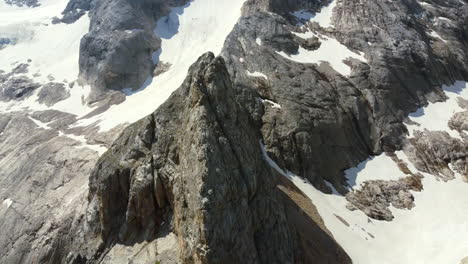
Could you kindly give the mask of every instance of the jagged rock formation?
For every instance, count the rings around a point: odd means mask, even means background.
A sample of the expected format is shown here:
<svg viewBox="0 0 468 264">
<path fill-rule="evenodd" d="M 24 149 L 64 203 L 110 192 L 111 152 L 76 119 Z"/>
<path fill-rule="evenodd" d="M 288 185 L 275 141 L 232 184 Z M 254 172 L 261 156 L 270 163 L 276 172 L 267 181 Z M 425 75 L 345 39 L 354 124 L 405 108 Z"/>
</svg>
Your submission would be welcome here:
<svg viewBox="0 0 468 264">
<path fill-rule="evenodd" d="M 390 156 L 399 168 L 406 176 L 397 180 L 376 180 L 366 181 L 359 189 L 350 191 L 346 196 L 346 200 L 348 201 L 347 208 L 352 211 L 356 210 L 360 210 L 371 218 L 379 220 L 391 221 L 395 218 L 389 208 L 391 204 L 394 208 L 403 209 L 412 209 L 414 206 L 414 197 L 411 191 L 418 192 L 423 190 L 422 180 L 423 176 L 419 173 L 414 173 L 407 167 L 408 165 L 397 157 L 394 153 L 387 153 L 386 155 Z"/>
<path fill-rule="evenodd" d="M 324 263 L 351 263 L 346 254 L 323 229 L 317 228 L 312 232 L 301 233 L 303 226 L 293 224 L 304 220 L 312 226 L 319 225 L 305 215 L 289 215 L 288 212 L 294 212 L 294 201 L 281 194 L 277 187 L 279 178 L 263 159 L 259 143 L 261 136 L 246 110 L 236 102 L 233 87 L 223 59 L 206 53 L 193 65 L 183 86 L 152 115 L 127 128 L 108 152 L 101 157 L 91 177 L 89 202 L 99 206 L 95 220 L 98 225 L 97 232 L 109 243 L 131 243 L 144 240 L 153 239 L 162 225 L 172 223 L 173 230 L 178 236 L 180 260 L 184 263 L 309 263 L 317 261 Z M 321 244 L 306 244 L 316 239 L 321 239 Z M 322 252 L 317 255 L 309 252 Z"/>
<path fill-rule="evenodd" d="M 91 5 L 93 1 L 89 0 L 71 0 L 67 5 L 66 7 L 62 13 L 62 18 L 59 18 L 55 17 L 52 21 L 52 23 L 56 24 L 57 23 L 63 23 L 70 24 L 75 22 L 84 15 L 87 13 L 85 12 L 91 10 Z"/>
<path fill-rule="evenodd" d="M 406 150 L 415 167 L 419 170 L 437 176 L 444 180 L 449 180 L 454 179 L 454 173 L 449 166 L 450 163 L 455 171 L 468 178 L 468 159 L 468 147 L 465 140 L 464 141 L 450 137 L 447 132 L 433 131 L 425 131 L 423 132 L 417 132 L 414 137 L 410 139 L 410 143 Z"/>
</svg>

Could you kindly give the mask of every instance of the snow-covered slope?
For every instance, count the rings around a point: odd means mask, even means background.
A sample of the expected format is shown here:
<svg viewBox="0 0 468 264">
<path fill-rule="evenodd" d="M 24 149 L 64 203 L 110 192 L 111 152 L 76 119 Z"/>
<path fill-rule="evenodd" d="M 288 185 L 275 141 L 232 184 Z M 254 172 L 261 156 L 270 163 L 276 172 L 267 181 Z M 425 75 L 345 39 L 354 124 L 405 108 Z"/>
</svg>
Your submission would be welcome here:
<svg viewBox="0 0 468 264">
<path fill-rule="evenodd" d="M 136 92 L 130 93 L 125 102 L 119 105 L 112 106 L 109 110 L 102 114 L 81 122 L 80 125 L 98 123 L 101 130 L 105 131 L 125 122 L 131 123 L 152 112 L 169 97 L 171 93 L 181 85 L 187 73 L 189 66 L 203 53 L 211 51 L 216 55 L 220 53 L 227 35 L 231 32 L 241 13 L 241 8 L 245 0 L 199 0 L 190 2 L 185 6 L 173 8 L 169 15 L 160 19 L 155 30 L 156 34 L 162 38 L 162 45 L 160 50 L 154 54 L 154 60 L 170 64 L 169 70 L 153 78 L 149 77 L 144 86 Z"/>
<path fill-rule="evenodd" d="M 86 14 L 73 24 L 52 24 L 52 17 L 59 16 L 69 1 L 65 0 L 44 0 L 39 7 L 34 8 L 10 6 L 0 0 L 0 37 L 15 39 L 14 44 L 5 46 L 0 52 L 0 69 L 7 73 L 20 64 L 29 64 L 28 71 L 23 74 L 39 84 L 45 84 L 51 81 L 64 83 L 71 97 L 50 107 L 37 102 L 37 95 L 41 89 L 37 89 L 30 97 L 20 101 L 0 102 L 0 112 L 8 112 L 26 110 L 36 111 L 41 110 L 53 109 L 78 115 L 84 115 L 93 109 L 84 104 L 83 99 L 90 93 L 90 88 L 74 85 L 73 89 L 67 84 L 76 81 L 79 71 L 79 50 L 81 37 L 88 32 L 89 24 L 89 18 Z"/>
<path fill-rule="evenodd" d="M 4 2 L 0 2 L 0 36 L 4 37 L 17 39 L 17 43 L 0 50 L 0 69 L 8 71 L 15 67 L 15 63 L 25 63 L 31 59 L 30 67 L 28 75 L 37 81 L 44 82 L 48 81 L 49 74 L 58 81 L 73 81 L 77 78 L 79 69 L 78 66 L 79 46 L 81 38 L 84 34 L 88 32 L 89 22 L 88 16 L 84 16 L 74 24 L 51 24 L 52 18 L 59 15 L 64 9 L 69 1 L 63 0 L 56 1 L 50 0 L 42 1 L 40 6 L 35 8 L 7 6 Z"/>
</svg>

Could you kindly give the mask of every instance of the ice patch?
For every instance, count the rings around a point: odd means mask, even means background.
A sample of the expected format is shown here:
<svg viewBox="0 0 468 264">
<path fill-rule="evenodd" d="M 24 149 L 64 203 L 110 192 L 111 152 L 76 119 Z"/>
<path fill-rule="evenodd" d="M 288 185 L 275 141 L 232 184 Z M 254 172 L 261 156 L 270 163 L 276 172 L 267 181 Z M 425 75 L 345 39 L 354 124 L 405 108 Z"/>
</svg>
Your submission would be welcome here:
<svg viewBox="0 0 468 264">
<path fill-rule="evenodd" d="M 88 106 L 85 101 L 85 98 L 87 98 L 91 90 L 91 86 L 80 86 L 76 85 L 72 88 L 67 87 L 70 97 L 57 103 L 50 107 L 44 104 L 40 104 L 37 100 L 40 89 L 37 89 L 32 95 L 25 99 L 21 101 L 0 102 L 0 113 L 5 112 L 10 112 L 27 110 L 36 111 L 55 110 L 64 112 L 76 115 L 79 117 L 83 116 L 92 111 L 95 107 Z"/>
<path fill-rule="evenodd" d="M 450 86 L 443 86 L 442 88 L 448 98 L 445 102 L 432 103 L 425 107 L 419 109 L 415 112 L 409 115 L 410 120 L 419 124 L 420 125 L 410 124 L 405 124 L 409 132 L 409 136 L 412 137 L 417 130 L 422 131 L 426 129 L 430 131 L 444 131 L 450 134 L 452 137 L 461 139 L 460 135 L 457 131 L 449 129 L 448 122 L 455 113 L 464 111 L 464 109 L 459 106 L 456 99 L 460 97 L 468 100 L 468 82 L 458 81 Z"/>
<path fill-rule="evenodd" d="M 351 73 L 351 67 L 344 63 L 344 61 L 351 58 L 359 60 L 363 62 L 367 62 L 363 55 L 363 53 L 359 54 L 353 52 L 339 42 L 335 39 L 330 37 L 323 36 L 319 36 L 311 32 L 307 32 L 305 33 L 297 33 L 295 34 L 301 37 L 306 38 L 314 36 L 318 36 L 322 43 L 319 48 L 319 49 L 312 51 L 307 50 L 299 46 L 299 50 L 297 54 L 288 55 L 282 51 L 277 53 L 286 58 L 300 63 L 317 63 L 328 62 L 332 68 L 341 74 L 348 77 Z"/>
</svg>

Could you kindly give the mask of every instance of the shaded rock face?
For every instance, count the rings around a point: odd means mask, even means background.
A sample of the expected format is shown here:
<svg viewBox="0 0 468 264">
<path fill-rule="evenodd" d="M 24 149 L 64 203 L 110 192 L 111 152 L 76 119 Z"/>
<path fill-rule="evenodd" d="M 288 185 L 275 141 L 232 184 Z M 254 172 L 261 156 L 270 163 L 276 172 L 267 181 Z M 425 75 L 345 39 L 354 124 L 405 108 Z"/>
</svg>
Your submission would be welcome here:
<svg viewBox="0 0 468 264">
<path fill-rule="evenodd" d="M 12 77 L 0 82 L 0 100 L 5 101 L 16 100 L 20 100 L 30 96 L 33 91 L 37 89 L 42 86 L 39 84 L 34 82 L 29 78 L 25 76 L 20 76 L 18 77 Z"/>
<path fill-rule="evenodd" d="M 319 259 L 326 263 L 350 263 L 349 258 L 324 229 L 309 216 L 299 213 L 303 208 L 277 187 L 281 179 L 266 163 L 262 157 L 260 145 L 261 134 L 245 108 L 238 104 L 233 94 L 234 90 L 224 60 L 211 54 L 205 54 L 192 66 L 184 83 L 156 112 L 126 129 L 108 152 L 101 157 L 91 177 L 89 200 L 99 205 L 98 214 L 92 224 L 97 225 L 96 231 L 109 243 L 134 243 L 142 240 L 155 239 L 155 233 L 172 218 L 172 227 L 178 238 L 180 259 L 182 263 L 311 263 Z M 306 223 L 315 231 L 301 232 L 300 226 L 293 223 Z M 311 244 L 315 236 L 324 243 Z M 315 250 L 324 254 L 306 253 Z"/>
<path fill-rule="evenodd" d="M 91 5 L 93 0 L 71 0 L 67 5 L 62 13 L 62 18 L 59 18 L 55 17 L 52 21 L 52 23 L 56 24 L 57 23 L 64 23 L 69 24 L 73 23 L 82 17 L 85 13 L 91 9 Z"/>
<path fill-rule="evenodd" d="M 0 72 L 0 101 L 6 101 L 4 102 L 24 100 L 30 96 L 38 89 L 39 89 L 37 101 L 50 107 L 51 106 L 58 102 L 66 99 L 70 96 L 70 92 L 68 91 L 63 83 L 50 82 L 43 85 L 35 82 L 24 74 L 28 73 L 28 64 L 21 63 L 23 64 L 19 64 L 8 73 Z"/>
<path fill-rule="evenodd" d="M 184 4 L 187 0 L 173 0 L 169 1 L 153 0 L 130 1 L 122 0 L 112 1 L 96 0 L 91 2 L 90 16 L 91 20 L 90 31 L 82 39 L 80 49 L 80 80 L 94 87 L 90 102 L 102 97 L 106 90 L 121 90 L 127 88 L 138 89 L 152 73 L 155 67 L 152 57 L 153 53 L 160 48 L 160 40 L 153 32 L 157 20 L 167 14 L 170 6 L 178 6 Z"/>
</svg>

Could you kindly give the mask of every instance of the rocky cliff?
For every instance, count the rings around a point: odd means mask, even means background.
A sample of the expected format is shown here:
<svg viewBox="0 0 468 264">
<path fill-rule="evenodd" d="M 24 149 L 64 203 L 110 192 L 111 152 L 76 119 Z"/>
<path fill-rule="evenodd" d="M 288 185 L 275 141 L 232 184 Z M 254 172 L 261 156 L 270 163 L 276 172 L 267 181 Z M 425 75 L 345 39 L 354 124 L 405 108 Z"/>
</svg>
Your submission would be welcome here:
<svg viewBox="0 0 468 264">
<path fill-rule="evenodd" d="M 355 253 L 346 250 L 312 196 L 288 177 L 296 175 L 323 195 L 332 194 L 347 201 L 347 210 L 362 212 L 368 222 L 395 220 L 394 208 L 409 210 L 419 206 L 413 194 L 424 190 L 424 178 L 432 175 L 442 181 L 454 180 L 458 174 L 468 179 L 467 115 L 466 100 L 456 99 L 461 110 L 444 122 L 451 131 L 411 130 L 410 125 L 425 126 L 409 119 L 408 115 L 429 104 L 446 101 L 452 103 L 442 87 L 468 78 L 468 1 L 382 1 L 248 0 L 243 3 L 242 14 L 225 40 L 220 54 L 204 53 L 190 68 L 181 86 L 158 108 L 159 97 L 153 98 L 156 111 L 124 129 L 120 126 L 106 133 L 101 132 L 98 121 L 90 124 L 85 121 L 131 99 L 131 91 L 150 89 L 143 84 L 174 67 L 154 58 L 161 51 L 163 35 L 159 37 L 154 27 L 176 6 L 188 9 L 193 1 L 124 0 L 106 1 L 81 1 L 71 0 L 54 24 L 72 24 L 88 14 L 90 21 L 89 31 L 81 40 L 79 55 L 79 77 L 76 84 L 89 85 L 91 92 L 79 100 L 95 107 L 82 116 L 57 111 L 9 111 L 0 117 L 0 165 L 0 193 L 3 198 L 0 244 L 7 249 L 0 259 L 9 263 L 352 263 Z M 29 64 L 20 64 L 10 71 L 0 72 L 0 101 L 11 103 L 30 100 L 37 94 L 38 102 L 50 107 L 70 97 L 73 91 L 60 82 L 36 83 L 34 78 L 25 76 Z M 345 171 L 380 153 L 387 156 L 405 176 L 399 179 L 372 179 L 355 189 Z M 109 147 L 105 153 L 75 147 Z M 333 214 L 345 227 L 353 228 L 343 216 Z M 398 151 L 403 151 L 409 160 L 402 159 Z M 375 236 L 365 231 L 366 240 Z"/>
</svg>

